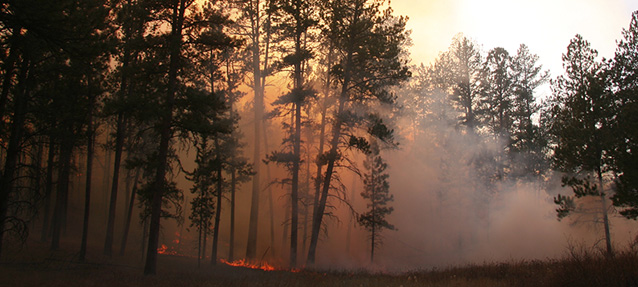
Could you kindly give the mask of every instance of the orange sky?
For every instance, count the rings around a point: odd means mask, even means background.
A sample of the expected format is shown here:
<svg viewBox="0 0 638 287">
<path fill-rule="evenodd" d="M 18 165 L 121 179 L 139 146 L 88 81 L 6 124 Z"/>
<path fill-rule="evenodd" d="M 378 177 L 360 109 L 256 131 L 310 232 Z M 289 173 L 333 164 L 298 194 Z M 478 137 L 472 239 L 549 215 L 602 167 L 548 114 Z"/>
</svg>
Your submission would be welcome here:
<svg viewBox="0 0 638 287">
<path fill-rule="evenodd" d="M 582 34 L 603 57 L 613 56 L 616 40 L 621 37 L 621 30 L 629 25 L 631 12 L 638 9 L 638 1 L 626 0 L 446 0 L 417 1 L 413 0 L 392 0 L 391 4 L 396 14 L 409 16 L 408 28 L 412 30 L 413 43 L 412 54 L 414 63 L 430 63 L 440 51 L 446 50 L 455 33 L 462 32 L 482 45 L 484 50 L 500 46 L 506 48 L 510 53 L 514 53 L 520 43 L 524 43 L 530 47 L 531 52 L 538 54 L 544 67 L 550 69 L 553 77 L 562 72 L 561 56 L 565 51 L 570 39 L 577 33 Z"/>
</svg>

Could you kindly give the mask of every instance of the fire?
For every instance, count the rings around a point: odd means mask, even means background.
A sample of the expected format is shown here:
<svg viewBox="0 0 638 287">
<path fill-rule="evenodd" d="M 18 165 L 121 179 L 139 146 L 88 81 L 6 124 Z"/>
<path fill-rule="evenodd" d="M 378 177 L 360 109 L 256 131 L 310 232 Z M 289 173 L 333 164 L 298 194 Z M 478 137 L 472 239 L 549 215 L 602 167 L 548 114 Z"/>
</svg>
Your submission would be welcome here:
<svg viewBox="0 0 638 287">
<path fill-rule="evenodd" d="M 237 260 L 232 262 L 230 262 L 224 259 L 220 259 L 221 262 L 230 266 L 241 267 L 253 269 L 260 269 L 266 271 L 274 271 L 279 270 L 266 262 L 256 263 L 252 263 L 244 259 Z"/>
<path fill-rule="evenodd" d="M 188 254 L 189 246 L 185 246 L 183 242 L 189 242 L 189 237 L 179 233 L 180 232 L 175 232 L 175 238 L 165 244 L 161 244 L 158 248 L 156 253 L 164 255 L 169 255 L 183 257 L 191 257 L 195 258 L 197 257 L 192 255 Z"/>
<path fill-rule="evenodd" d="M 168 255 L 178 255 L 177 251 L 172 248 L 172 247 L 169 249 L 168 245 L 162 244 L 161 245 L 157 250 L 158 255 L 159 254 Z"/>
</svg>

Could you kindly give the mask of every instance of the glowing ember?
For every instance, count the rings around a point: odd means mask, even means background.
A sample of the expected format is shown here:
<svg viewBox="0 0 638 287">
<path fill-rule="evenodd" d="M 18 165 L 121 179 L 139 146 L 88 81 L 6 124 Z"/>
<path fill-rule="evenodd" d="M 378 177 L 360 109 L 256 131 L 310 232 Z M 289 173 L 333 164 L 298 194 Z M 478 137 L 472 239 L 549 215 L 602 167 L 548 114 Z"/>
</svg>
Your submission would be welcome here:
<svg viewBox="0 0 638 287">
<path fill-rule="evenodd" d="M 230 266 L 241 267 L 253 269 L 258 269 L 266 271 L 273 271 L 277 270 L 276 268 L 272 266 L 265 262 L 257 263 L 253 263 L 243 259 L 238 260 L 231 262 L 226 261 L 228 260 L 220 259 L 221 262 Z"/>
<path fill-rule="evenodd" d="M 162 244 L 157 250 L 158 254 L 169 255 L 178 255 L 177 251 L 172 247 L 170 248 L 164 244 Z"/>
</svg>

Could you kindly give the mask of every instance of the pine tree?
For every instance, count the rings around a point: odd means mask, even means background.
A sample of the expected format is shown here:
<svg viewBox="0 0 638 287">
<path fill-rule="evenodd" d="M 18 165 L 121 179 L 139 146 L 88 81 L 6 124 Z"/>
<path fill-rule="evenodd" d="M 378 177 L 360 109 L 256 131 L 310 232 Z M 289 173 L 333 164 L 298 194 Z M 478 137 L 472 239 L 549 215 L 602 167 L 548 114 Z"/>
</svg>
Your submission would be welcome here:
<svg viewBox="0 0 638 287">
<path fill-rule="evenodd" d="M 253 169 L 251 201 L 248 236 L 246 250 L 246 259 L 255 259 L 257 255 L 257 247 L 259 212 L 261 184 L 262 144 L 262 139 L 265 121 L 264 96 L 267 78 L 273 74 L 271 44 L 272 18 L 274 0 L 244 0 L 236 2 L 240 17 L 238 21 L 240 29 L 239 33 L 246 35 L 248 55 L 246 59 L 247 69 L 252 76 L 248 84 L 253 90 L 253 105 L 254 121 L 253 138 L 254 142 L 252 160 Z"/>
<path fill-rule="evenodd" d="M 160 93 L 162 96 L 157 103 L 157 112 L 151 118 L 159 138 L 157 150 L 153 156 L 152 169 L 155 173 L 150 185 L 150 219 L 145 274 L 155 274 L 160 221 L 164 196 L 177 189 L 175 183 L 167 182 L 166 176 L 170 173 L 170 160 L 172 151 L 172 138 L 176 135 L 186 139 L 192 130 L 183 126 L 197 126 L 200 122 L 192 123 L 192 115 L 197 119 L 202 115 L 209 115 L 210 110 L 219 110 L 219 96 L 210 93 L 213 87 L 209 85 L 209 92 L 205 92 L 206 77 L 202 78 L 201 74 L 195 72 L 199 66 L 197 62 L 187 61 L 185 59 L 196 60 L 185 55 L 195 55 L 204 51 L 210 51 L 210 47 L 224 47 L 230 45 L 232 41 L 221 28 L 225 25 L 224 18 L 215 12 L 214 2 L 199 3 L 189 0 L 174 0 L 169 3 L 151 2 L 151 11 L 160 16 L 156 21 L 163 21 L 170 26 L 170 31 L 161 28 L 161 25 L 150 25 L 158 29 L 156 37 L 149 36 L 147 41 L 155 41 L 160 44 L 156 56 L 166 65 L 159 65 L 164 69 L 157 73 L 163 77 Z M 192 111 L 187 114 L 182 111 Z M 214 119 L 206 119 L 214 122 Z"/>
<path fill-rule="evenodd" d="M 317 25 L 317 8 L 314 1 L 288 0 L 274 2 L 277 8 L 277 27 L 283 40 L 291 44 L 292 48 L 283 58 L 283 65 L 292 67 L 291 77 L 292 81 L 292 87 L 290 92 L 280 97 L 275 103 L 282 109 L 291 106 L 290 112 L 281 114 L 284 116 L 290 113 L 293 119 L 289 137 L 284 140 L 284 149 L 288 147 L 289 151 L 274 152 L 270 157 L 271 160 L 288 165 L 288 169 L 291 175 L 291 209 L 290 266 L 295 267 L 297 261 L 300 189 L 301 149 L 302 107 L 306 106 L 309 99 L 315 95 L 306 80 L 306 69 L 309 61 L 312 57 L 311 44 L 308 39 L 314 38 L 312 28 Z"/>
<path fill-rule="evenodd" d="M 548 113 L 550 118 L 549 129 L 554 150 L 554 166 L 567 174 L 563 179 L 563 184 L 571 186 L 576 197 L 590 196 L 599 196 L 604 225 L 607 255 L 612 255 L 612 250 L 606 200 L 607 196 L 604 185 L 603 175 L 609 171 L 607 155 L 611 149 L 609 136 L 610 120 L 613 116 L 608 108 L 612 106 L 612 100 L 607 84 L 607 76 L 602 64 L 596 61 L 597 51 L 591 48 L 589 42 L 583 39 L 581 35 L 577 35 L 570 42 L 566 54 L 563 54 L 563 65 L 566 71 L 565 76 L 559 76 L 553 83 L 553 93 Z M 559 216 L 564 216 L 572 210 L 571 197 L 558 196 L 555 200 L 560 206 L 558 210 Z"/>
<path fill-rule="evenodd" d="M 508 144 L 512 167 L 512 174 L 516 177 L 521 177 L 528 176 L 539 177 L 547 172 L 549 168 L 549 163 L 547 157 L 547 142 L 539 123 L 534 123 L 534 116 L 540 112 L 541 105 L 536 102 L 536 98 L 534 94 L 534 90 L 549 80 L 549 71 L 542 71 L 542 67 L 538 62 L 538 56 L 531 53 L 526 45 L 521 44 L 513 58 L 511 64 L 513 80 L 512 88 L 513 92 L 512 111 L 512 123 L 510 141 Z"/>
<path fill-rule="evenodd" d="M 403 42 L 408 38 L 405 29 L 406 19 L 402 17 L 394 17 L 390 8 L 383 10 L 384 1 L 350 0 L 352 1 L 331 1 L 326 3 L 324 23 L 327 35 L 336 51 L 342 55 L 332 70 L 335 80 L 339 85 L 340 92 L 336 100 L 336 113 L 334 118 L 328 152 L 321 156 L 326 163 L 326 169 L 318 204 L 313 216 L 312 231 L 307 260 L 309 264 L 314 264 L 319 234 L 335 170 L 343 156 L 342 147 L 351 146 L 365 151 L 368 145 L 367 140 L 353 133 L 357 129 L 362 129 L 383 141 L 392 142 L 392 130 L 388 128 L 381 118 L 371 110 L 373 105 L 393 104 L 394 96 L 388 91 L 389 87 L 397 85 L 410 75 L 406 60 L 402 59 Z M 343 142 L 343 137 L 348 142 Z"/>
<path fill-rule="evenodd" d="M 490 50 L 482 66 L 479 77 L 481 79 L 479 83 L 479 96 L 478 102 L 479 110 L 475 112 L 479 115 L 481 125 L 486 127 L 489 132 L 497 139 L 504 138 L 509 138 L 510 128 L 512 125 L 512 119 L 511 110 L 513 98 L 512 93 L 512 87 L 513 83 L 511 67 L 511 58 L 508 52 L 503 48 L 500 47 Z"/>
<path fill-rule="evenodd" d="M 370 248 L 370 261 L 374 262 L 375 247 L 382 245 L 382 239 L 380 234 L 383 229 L 396 230 L 396 228 L 386 220 L 386 216 L 392 213 L 394 209 L 387 205 L 393 201 L 393 195 L 390 194 L 388 181 L 389 175 L 386 173 L 387 165 L 380 154 L 380 148 L 376 142 L 372 141 L 371 147 L 364 163 L 366 173 L 364 175 L 364 191 L 360 194 L 367 202 L 367 211 L 359 215 L 358 222 L 369 232 Z"/>
<path fill-rule="evenodd" d="M 629 27 L 623 30 L 623 39 L 618 44 L 612 67 L 612 75 L 613 86 L 616 90 L 615 95 L 615 106 L 616 116 L 611 134 L 614 138 L 615 145 L 612 155 L 612 163 L 613 169 L 617 176 L 616 183 L 617 189 L 612 198 L 614 205 L 621 208 L 620 214 L 630 219 L 638 219 L 638 156 L 637 152 L 638 120 L 638 100 L 635 95 L 638 91 L 638 70 L 637 66 L 638 60 L 638 10 L 632 14 Z"/>
<path fill-rule="evenodd" d="M 449 63 L 442 63 L 451 69 L 451 75 L 442 79 L 449 80 L 453 82 L 447 83 L 451 90 L 451 99 L 455 108 L 461 113 L 460 119 L 460 123 L 466 127 L 469 133 L 474 133 L 477 123 L 476 107 L 479 96 L 478 80 L 482 62 L 482 57 L 477 44 L 461 34 L 455 36 L 447 54 L 443 59 L 449 61 Z"/>
</svg>

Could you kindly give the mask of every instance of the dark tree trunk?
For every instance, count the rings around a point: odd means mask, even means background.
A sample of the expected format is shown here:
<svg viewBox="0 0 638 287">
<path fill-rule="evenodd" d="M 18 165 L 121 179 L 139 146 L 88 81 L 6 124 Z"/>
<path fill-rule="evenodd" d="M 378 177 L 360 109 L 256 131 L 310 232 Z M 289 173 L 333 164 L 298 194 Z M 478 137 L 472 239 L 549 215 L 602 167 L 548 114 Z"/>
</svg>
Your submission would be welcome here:
<svg viewBox="0 0 638 287">
<path fill-rule="evenodd" d="M 129 193 L 130 193 L 130 197 L 127 211 L 126 216 L 125 226 L 123 231 L 123 235 L 120 250 L 120 255 L 124 256 L 126 250 L 127 240 L 130 228 L 130 225 L 132 217 L 133 207 L 134 209 L 135 196 L 137 192 L 137 183 L 139 179 L 140 173 L 140 169 L 136 169 L 134 182 L 132 189 Z"/>
<path fill-rule="evenodd" d="M 204 260 L 207 248 L 207 237 L 210 226 L 204 226 L 203 229 L 203 235 L 202 252 L 202 256 Z"/>
<path fill-rule="evenodd" d="M 51 250 L 57 250 L 60 246 L 60 239 L 62 230 L 65 224 L 67 213 L 68 196 L 69 188 L 71 165 L 71 160 L 74 146 L 73 139 L 67 136 L 61 139 L 60 146 L 60 167 L 58 177 L 58 181 L 53 220 L 53 226 Z"/>
<path fill-rule="evenodd" d="M 299 180 L 300 158 L 300 141 L 301 119 L 301 103 L 295 103 L 295 124 L 293 154 L 294 159 L 293 160 L 291 200 L 291 225 L 290 266 L 296 268 L 298 235 L 298 220 L 299 212 L 298 208 L 299 196 Z"/>
<path fill-rule="evenodd" d="M 157 253 L 160 225 L 160 219 L 163 194 L 165 186 L 165 178 L 168 159 L 169 142 L 172 136 L 171 127 L 173 119 L 174 100 L 177 87 L 177 73 L 180 68 L 179 63 L 179 58 L 181 53 L 182 35 L 184 16 L 187 6 L 187 0 L 173 0 L 172 30 L 170 40 L 170 60 L 168 76 L 168 85 L 166 99 L 161 116 L 159 131 L 160 133 L 160 138 L 157 161 L 156 173 L 153 184 L 153 193 L 151 203 L 151 214 L 149 230 L 149 235 L 144 274 L 149 275 L 156 275 Z"/>
<path fill-rule="evenodd" d="M 115 157 L 113 167 L 113 171 L 108 218 L 104 248 L 104 255 L 108 256 L 112 256 L 112 249 L 114 234 L 115 217 L 116 213 L 117 197 L 119 182 L 120 169 L 124 143 L 125 123 L 124 114 L 119 112 L 117 119 L 115 150 Z"/>
<path fill-rule="evenodd" d="M 326 80 L 324 88 L 324 100 L 321 111 L 321 115 L 320 130 L 318 155 L 316 163 L 317 171 L 316 169 L 315 185 L 315 189 L 312 214 L 314 215 L 317 211 L 318 208 L 321 190 L 322 175 L 323 161 L 318 159 L 324 154 L 325 137 L 326 121 L 328 104 L 327 103 L 331 93 L 331 79 L 329 70 L 332 66 L 333 54 L 333 50 L 330 46 L 327 59 L 327 63 L 328 71 L 326 74 Z"/>
<path fill-rule="evenodd" d="M 90 212 L 91 191 L 94 149 L 94 142 L 93 111 L 95 103 L 95 96 L 90 95 L 90 101 L 89 114 L 87 122 L 88 137 L 87 144 L 86 172 L 85 193 L 85 198 L 84 213 L 82 237 L 80 252 L 79 257 L 80 261 L 85 261 L 87 246 Z"/>
<path fill-rule="evenodd" d="M 303 103 L 302 88 L 303 90 L 302 61 L 300 58 L 294 65 L 294 91 L 299 94 L 295 98 L 294 106 L 295 110 L 294 115 L 294 127 L 293 148 L 292 179 L 291 202 L 291 234 L 290 257 L 290 266 L 296 268 L 298 243 L 298 222 L 299 212 L 298 208 L 299 196 L 299 176 L 300 166 L 301 124 L 301 107 Z M 298 22 L 296 27 L 295 44 L 295 52 L 298 56 L 302 54 L 301 45 L 302 37 L 301 23 Z"/>
<path fill-rule="evenodd" d="M 143 220 L 142 227 L 142 238 L 140 246 L 141 249 L 142 259 L 144 259 L 146 254 L 146 248 L 148 240 L 149 225 L 149 220 L 150 219 L 146 218 Z"/>
<path fill-rule="evenodd" d="M 200 226 L 198 229 L 198 255 L 197 260 L 198 268 L 201 267 L 202 248 L 202 234 L 203 230 L 201 229 L 204 228 Z M 201 218 L 200 219 L 201 221 Z"/>
<path fill-rule="evenodd" d="M 331 148 L 328 157 L 328 162 L 325 176 L 323 179 L 323 185 L 317 207 L 313 215 L 313 220 L 310 245 L 307 260 L 308 264 L 310 265 L 314 264 L 317 244 L 320 230 L 329 192 L 336 159 L 339 146 L 339 142 L 341 135 L 342 121 L 340 120 L 340 116 L 344 111 L 345 103 L 348 99 L 348 92 L 350 81 L 353 58 L 352 50 L 351 48 L 346 57 L 346 61 L 344 69 L 344 78 L 341 89 L 341 93 L 338 99 L 338 103 L 337 118 L 334 123 L 332 131 Z M 350 43 L 350 47 L 354 45 L 354 43 Z"/>
<path fill-rule="evenodd" d="M 229 250 L 228 261 L 234 261 L 234 253 L 235 231 L 235 208 L 236 178 L 236 170 L 233 168 L 231 172 L 231 195 L 230 208 L 231 212 L 230 217 L 230 235 Z"/>
<path fill-rule="evenodd" d="M 223 183 L 222 172 L 223 168 L 219 140 L 215 138 L 215 147 L 217 155 L 218 166 L 216 171 L 217 175 L 216 188 L 217 191 L 216 196 L 216 206 L 214 223 L 213 238 L 212 250 L 211 257 L 211 264 L 215 265 L 217 262 L 218 247 L 219 231 L 219 227 L 221 215 L 222 191 Z"/>
<path fill-rule="evenodd" d="M 43 220 L 43 224 L 41 232 L 41 241 L 46 242 L 50 234 L 49 221 L 50 223 L 50 215 L 51 199 L 53 191 L 53 174 L 54 170 L 55 150 L 56 150 L 55 143 L 53 136 L 49 136 L 49 140 L 47 162 L 47 168 L 45 181 L 44 208 Z"/>
<path fill-rule="evenodd" d="M 115 215 L 116 213 L 117 195 L 119 186 L 119 178 L 121 161 L 124 145 L 124 141 L 127 125 L 125 111 L 119 111 L 117 116 L 116 129 L 115 152 L 115 157 L 113 175 L 111 186 L 111 194 L 109 208 L 107 227 L 104 249 L 104 254 L 111 257 L 114 234 Z M 122 59 L 122 69 L 123 71 L 120 80 L 120 87 L 119 96 L 122 101 L 126 100 L 128 94 L 130 94 L 129 81 L 129 74 L 128 70 L 131 59 L 131 51 L 129 43 L 130 40 L 131 28 L 129 24 L 126 28 L 126 43 Z M 132 1 L 128 0 L 128 7 L 132 6 Z M 132 12 L 128 11 L 126 12 L 130 14 Z"/>
<path fill-rule="evenodd" d="M 10 198 L 13 191 L 15 176 L 18 170 L 18 165 L 20 158 L 21 147 L 24 135 L 24 124 L 26 119 L 27 99 L 27 83 L 29 64 L 27 60 L 23 60 L 21 65 L 19 79 L 19 86 L 14 101 L 14 113 L 10 130 L 10 136 L 6 155 L 4 168 L 0 182 L 0 257 L 2 253 L 5 229 L 7 218 Z"/>
</svg>

